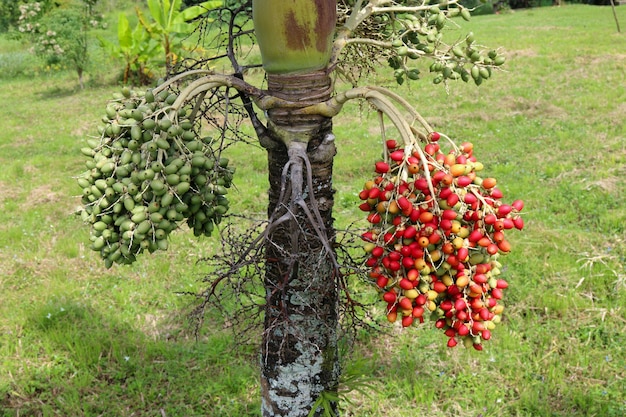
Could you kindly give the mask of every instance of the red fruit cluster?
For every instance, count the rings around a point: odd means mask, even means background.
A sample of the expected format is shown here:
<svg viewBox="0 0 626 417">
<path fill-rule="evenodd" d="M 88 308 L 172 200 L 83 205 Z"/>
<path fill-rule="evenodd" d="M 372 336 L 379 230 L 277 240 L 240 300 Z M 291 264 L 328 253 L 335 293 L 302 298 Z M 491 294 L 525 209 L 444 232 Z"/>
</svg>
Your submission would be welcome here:
<svg viewBox="0 0 626 417">
<path fill-rule="evenodd" d="M 429 136 L 430 141 L 418 150 L 417 144 L 402 149 L 395 140 L 387 140 L 384 159 L 375 163 L 375 177 L 366 183 L 358 197 L 363 201 L 359 208 L 367 213 L 367 219 L 371 226 L 362 236 L 370 277 L 387 304 L 387 318 L 391 323 L 399 319 L 404 327 L 423 321 L 426 314 L 430 314 L 436 326 L 448 336 L 448 347 L 454 347 L 461 339 L 465 345 L 481 350 L 483 341 L 490 339 L 492 330 L 501 319 L 503 290 L 508 286 L 507 281 L 499 278 L 501 265 L 497 259 L 499 255 L 510 251 L 511 247 L 505 236 L 507 229 L 523 229 L 523 219 L 519 216 L 524 204 L 520 199 L 506 205 L 494 178 L 481 178 L 478 174 L 484 166 L 474 157 L 472 144 L 467 142 L 445 153 L 440 150 L 439 133 L 433 131 Z"/>
</svg>

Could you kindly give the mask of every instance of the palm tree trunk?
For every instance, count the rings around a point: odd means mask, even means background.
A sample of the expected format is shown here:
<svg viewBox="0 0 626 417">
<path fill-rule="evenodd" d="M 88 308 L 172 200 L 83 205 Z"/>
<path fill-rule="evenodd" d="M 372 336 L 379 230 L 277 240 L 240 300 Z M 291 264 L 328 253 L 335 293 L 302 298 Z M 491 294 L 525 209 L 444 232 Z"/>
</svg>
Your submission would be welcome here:
<svg viewBox="0 0 626 417">
<path fill-rule="evenodd" d="M 294 116 L 290 110 L 274 109 L 269 112 L 270 124 L 270 136 L 275 138 L 276 145 L 268 149 L 270 191 L 269 216 L 277 225 L 270 233 L 266 248 L 267 264 L 265 281 L 266 295 L 265 325 L 261 353 L 261 383 L 263 416 L 306 417 L 322 392 L 336 392 L 340 373 L 337 346 L 338 306 L 338 290 L 332 250 L 334 235 L 332 212 L 333 201 L 332 176 L 333 157 L 335 153 L 331 119 L 316 115 Z M 268 75 L 268 88 L 273 95 L 304 104 L 330 98 L 330 79 L 324 70 L 310 73 L 293 75 Z M 296 138 L 311 137 L 308 143 L 299 142 L 288 147 L 283 144 L 285 135 Z M 290 194 L 290 199 L 280 198 Z M 331 406 L 336 412 L 336 403 Z"/>
</svg>

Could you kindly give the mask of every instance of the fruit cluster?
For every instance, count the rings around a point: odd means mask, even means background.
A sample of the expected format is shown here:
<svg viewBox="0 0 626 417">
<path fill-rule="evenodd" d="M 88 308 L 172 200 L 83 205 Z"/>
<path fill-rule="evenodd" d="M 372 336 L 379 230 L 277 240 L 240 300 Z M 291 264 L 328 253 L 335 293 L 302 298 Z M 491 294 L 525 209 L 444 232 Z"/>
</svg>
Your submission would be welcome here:
<svg viewBox="0 0 626 417">
<path fill-rule="evenodd" d="M 411 68 L 410 62 L 430 54 L 433 58 L 433 62 L 429 68 L 430 72 L 435 74 L 433 82 L 437 84 L 451 80 L 473 81 L 477 85 L 490 78 L 492 73 L 492 69 L 499 67 L 505 63 L 505 57 L 495 50 L 491 50 L 487 53 L 475 42 L 474 33 L 469 33 L 465 38 L 465 42 L 459 42 L 453 45 L 445 45 L 442 41 L 444 28 L 448 19 L 459 15 L 466 20 L 470 19 L 470 11 L 465 7 L 442 9 L 437 5 L 433 5 L 421 15 L 407 14 L 395 18 L 397 26 L 401 28 L 392 42 L 395 54 L 388 59 L 388 63 L 394 70 L 394 76 L 400 85 L 406 80 L 415 80 L 420 78 L 420 71 L 416 68 Z"/>
<path fill-rule="evenodd" d="M 520 199 L 506 205 L 494 178 L 483 178 L 478 175 L 484 166 L 473 156 L 473 144 L 466 142 L 444 154 L 439 145 L 440 133 L 431 132 L 423 149 L 416 144 L 403 148 L 394 140 L 387 140 L 384 159 L 375 163 L 375 179 L 366 182 L 358 197 L 363 201 L 359 208 L 368 213 L 367 217 L 370 227 L 362 236 L 369 276 L 387 304 L 387 319 L 394 323 L 399 317 L 404 327 L 423 321 L 426 314 L 430 314 L 437 328 L 442 329 L 449 338 L 448 347 L 454 347 L 461 339 L 465 345 L 481 350 L 483 341 L 491 339 L 491 330 L 501 321 L 503 291 L 509 284 L 499 277 L 501 268 L 498 257 L 509 252 L 511 248 L 505 237 L 506 229 L 523 229 L 523 219 L 519 216 L 524 204 Z"/>
<path fill-rule="evenodd" d="M 195 235 L 209 235 L 228 209 L 227 190 L 231 185 L 234 170 L 228 167 L 228 159 L 215 156 L 210 137 L 200 138 L 197 133 L 198 127 L 189 117 L 188 110 L 172 108 L 178 96 L 166 89 L 154 93 L 151 89 L 141 95 L 126 88 L 107 106 L 99 138 L 89 139 L 81 152 L 88 157 L 87 170 L 76 179 L 82 190 L 81 218 L 91 225 L 91 248 L 99 252 L 108 268 L 115 263 L 130 264 L 144 251 L 167 250 L 169 234 L 184 222 L 193 230 Z"/>
</svg>

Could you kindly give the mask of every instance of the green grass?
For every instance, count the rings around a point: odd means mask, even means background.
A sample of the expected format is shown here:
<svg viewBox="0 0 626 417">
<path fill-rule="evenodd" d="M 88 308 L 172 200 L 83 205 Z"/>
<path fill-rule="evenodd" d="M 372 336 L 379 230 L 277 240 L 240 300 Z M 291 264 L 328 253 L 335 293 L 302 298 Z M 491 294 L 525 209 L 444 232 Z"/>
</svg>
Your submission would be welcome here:
<svg viewBox="0 0 626 417">
<path fill-rule="evenodd" d="M 480 87 L 452 84 L 449 93 L 424 81 L 398 88 L 436 128 L 460 141 L 471 140 L 487 172 L 497 177 L 507 199 L 521 198 L 526 201 L 525 231 L 509 234 L 515 250 L 503 260 L 510 286 L 505 295 L 505 319 L 483 352 L 445 349 L 445 337 L 428 326 L 405 331 L 387 325 L 382 333 L 361 332 L 346 364 L 346 374 L 360 376 L 374 388 L 365 395 L 355 390 L 347 394 L 345 416 L 555 416 L 617 417 L 626 414 L 626 308 L 626 197 L 626 35 L 617 33 L 609 7 L 568 6 L 477 17 L 465 25 L 481 43 L 501 47 L 508 57 L 507 69 Z M 238 345 L 220 314 L 212 311 L 197 341 L 186 318 L 195 301 L 176 292 L 200 290 L 207 266 L 195 261 L 217 249 L 217 241 L 176 234 L 166 255 L 144 257 L 132 267 L 106 269 L 88 247 L 88 230 L 73 213 L 80 191 L 72 177 L 81 172 L 83 161 L 79 151 L 100 120 L 106 99 L 117 89 L 103 69 L 88 89 L 80 92 L 73 74 L 36 74 L 31 77 L 0 77 L 0 214 L 0 416 L 258 416 L 260 405 L 255 347 Z M 340 227 L 361 216 L 356 195 L 371 172 L 371 164 L 380 152 L 376 115 L 353 103 L 335 121 L 338 151 L 335 166 L 335 216 Z M 232 212 L 264 212 L 267 185 L 263 150 L 237 145 L 229 154 L 237 169 Z M 0 57 L 23 53 L 14 44 L 0 39 Z M 382 70 L 371 82 L 393 86 L 393 78 Z M 372 294 L 356 281 L 352 286 L 367 300 Z M 621 22 L 626 22 L 626 8 L 616 8 Z M 0 64 L 13 68 L 20 66 L 1 59 Z"/>
</svg>

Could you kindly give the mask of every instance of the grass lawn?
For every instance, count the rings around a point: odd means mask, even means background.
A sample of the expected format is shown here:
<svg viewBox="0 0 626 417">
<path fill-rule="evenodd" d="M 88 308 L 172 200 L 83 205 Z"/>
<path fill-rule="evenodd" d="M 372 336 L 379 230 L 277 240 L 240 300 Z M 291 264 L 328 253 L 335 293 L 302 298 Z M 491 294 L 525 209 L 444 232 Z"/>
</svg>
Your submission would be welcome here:
<svg viewBox="0 0 626 417">
<path fill-rule="evenodd" d="M 392 87 L 408 99 L 436 128 L 460 141 L 472 141 L 477 157 L 502 188 L 506 200 L 525 200 L 525 231 L 509 234 L 514 251 L 503 260 L 510 287 L 505 293 L 505 318 L 482 352 L 445 348 L 446 336 L 428 326 L 405 330 L 386 325 L 381 333 L 361 332 L 345 360 L 345 375 L 356 377 L 345 384 L 344 416 L 569 417 L 573 416 L 620 417 L 626 415 L 626 152 L 626 34 L 617 33 L 611 8 L 576 5 L 526 10 L 476 17 L 462 27 L 475 33 L 478 42 L 500 48 L 507 57 L 507 68 L 479 87 L 452 83 L 448 92 L 424 80 L 397 88 L 389 70 L 372 76 L 370 82 Z M 191 234 L 174 233 L 168 252 L 142 258 L 132 266 L 107 269 L 88 247 L 88 230 L 74 213 L 81 191 L 74 178 L 85 168 L 80 149 L 99 124 L 107 99 L 118 89 L 107 70 L 94 70 L 90 86 L 81 92 L 72 73 L 51 74 L 35 71 L 20 77 L 16 68 L 35 62 L 11 41 L 0 39 L 0 160 L 0 416 L 259 416 L 260 405 L 256 346 L 238 344 L 221 313 L 211 311 L 197 338 L 187 317 L 196 300 L 178 293 L 201 290 L 208 265 L 197 260 L 220 247 L 216 238 L 195 239 Z M 335 119 L 338 153 L 335 164 L 335 214 L 338 228 L 363 217 L 357 196 L 381 148 L 376 115 L 354 103 Z M 267 183 L 263 150 L 248 145 L 230 148 L 236 188 L 230 192 L 232 212 L 261 213 L 265 210 Z M 373 299 L 374 292 L 357 281 L 351 284 L 364 301 Z M 626 6 L 616 8 L 621 25 L 626 27 Z M 351 390 L 366 382 L 372 389 Z"/>
</svg>

